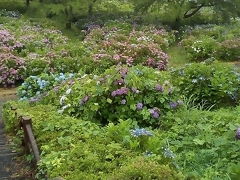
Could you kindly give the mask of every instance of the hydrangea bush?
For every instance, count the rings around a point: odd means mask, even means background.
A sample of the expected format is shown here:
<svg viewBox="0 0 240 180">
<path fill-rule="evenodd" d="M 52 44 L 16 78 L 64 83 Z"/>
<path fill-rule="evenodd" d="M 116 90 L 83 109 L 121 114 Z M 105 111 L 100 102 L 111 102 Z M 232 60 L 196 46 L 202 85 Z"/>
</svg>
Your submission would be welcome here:
<svg viewBox="0 0 240 180">
<path fill-rule="evenodd" d="M 180 43 L 186 50 L 192 60 L 202 61 L 212 57 L 216 59 L 227 61 L 234 61 L 239 60 L 240 56 L 239 51 L 240 38 L 239 33 L 240 35 L 239 27 L 240 29 L 240 23 L 237 21 L 227 25 L 207 25 L 197 26 L 193 28 L 189 28 L 183 35 L 182 40 Z"/>
<path fill-rule="evenodd" d="M 42 73 L 77 73 L 83 66 L 81 60 L 81 56 L 88 53 L 80 42 L 78 43 L 71 43 L 60 31 L 49 28 L 45 28 L 44 25 L 41 25 L 33 23 L 20 19 L 17 20 L 9 17 L 3 17 L 6 18 L 6 22 L 0 26 L 0 49 L 1 55 L 0 70 L 0 86 L 8 86 L 13 85 L 22 80 L 30 76 L 36 76 Z"/>
<path fill-rule="evenodd" d="M 161 124 L 161 120 L 167 112 L 172 112 L 181 107 L 182 103 L 179 98 L 177 89 L 173 87 L 169 79 L 171 78 L 167 72 L 161 72 L 148 67 L 140 66 L 129 67 L 123 66 L 115 66 L 105 71 L 105 73 L 100 76 L 86 75 L 76 80 L 70 85 L 67 84 L 56 93 L 55 91 L 50 92 L 49 97 L 46 97 L 47 103 L 53 99 L 59 98 L 58 102 L 54 101 L 54 103 L 58 105 L 60 113 L 65 113 L 86 119 L 96 121 L 105 124 L 109 122 L 118 122 L 119 119 L 131 119 L 136 120 L 140 123 L 138 124 L 159 126 Z"/>
<path fill-rule="evenodd" d="M 240 91 L 240 75 L 239 71 L 230 65 L 219 63 L 208 64 L 202 63 L 196 63 L 187 65 L 183 68 L 178 69 L 173 72 L 173 77 L 175 85 L 179 87 L 181 92 L 188 98 L 191 98 L 195 100 L 195 103 L 203 103 L 209 106 L 215 105 L 217 107 L 221 106 L 234 105 L 238 104 L 240 99 L 239 95 Z"/>
<path fill-rule="evenodd" d="M 23 59 L 14 55 L 10 53 L 2 52 L 0 50 L 0 86 L 4 86 L 5 87 L 9 86 L 13 86 L 19 82 L 23 80 L 23 76 L 25 71 L 25 63 Z"/>
<path fill-rule="evenodd" d="M 22 84 L 18 89 L 18 95 L 20 98 L 20 100 L 25 100 L 29 99 L 32 101 L 36 101 L 45 93 L 46 93 L 54 87 L 62 83 L 63 82 L 73 78 L 76 75 L 72 74 L 65 74 L 62 73 L 58 74 L 49 74 L 51 75 L 46 74 L 42 74 L 38 76 L 31 76 L 25 80 Z"/>
<path fill-rule="evenodd" d="M 85 38 L 84 43 L 93 53 L 91 60 L 87 63 L 91 63 L 91 68 L 95 68 L 102 72 L 103 71 L 113 65 L 120 64 L 126 64 L 129 66 L 140 64 L 151 67 L 161 70 L 166 70 L 169 58 L 165 51 L 172 42 L 173 36 L 172 34 L 163 29 L 158 29 L 154 27 L 150 27 L 134 28 L 130 26 L 124 25 L 112 27 L 111 22 L 102 28 L 94 28 Z"/>
</svg>

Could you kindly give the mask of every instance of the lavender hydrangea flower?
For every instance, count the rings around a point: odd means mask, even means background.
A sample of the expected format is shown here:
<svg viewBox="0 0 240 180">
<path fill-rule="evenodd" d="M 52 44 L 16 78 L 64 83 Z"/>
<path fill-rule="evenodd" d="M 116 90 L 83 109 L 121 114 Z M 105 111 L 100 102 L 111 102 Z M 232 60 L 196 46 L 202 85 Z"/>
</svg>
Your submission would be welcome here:
<svg viewBox="0 0 240 180">
<path fill-rule="evenodd" d="M 157 119 L 158 118 L 160 117 L 160 110 L 159 109 L 155 107 L 155 108 L 149 110 L 150 113 L 152 117 Z"/>
<path fill-rule="evenodd" d="M 155 91 L 156 90 L 160 92 L 163 92 L 163 87 L 159 84 L 158 83 L 155 87 Z"/>
<path fill-rule="evenodd" d="M 116 90 L 111 93 L 111 96 L 115 97 L 116 96 L 126 95 L 128 93 L 129 89 L 125 87 L 121 87 L 121 88 Z"/>
<path fill-rule="evenodd" d="M 238 128 L 236 132 L 236 136 L 235 136 L 237 140 L 240 140 L 240 128 Z"/>
<path fill-rule="evenodd" d="M 142 110 L 143 108 L 143 104 L 141 103 L 137 103 L 136 107 L 138 111 L 139 110 Z"/>
<path fill-rule="evenodd" d="M 169 104 L 171 109 L 175 109 L 182 105 L 183 105 L 183 101 L 179 100 L 175 102 L 170 102 Z"/>
<path fill-rule="evenodd" d="M 139 129 L 139 128 L 131 130 L 130 131 L 130 132 L 133 137 L 148 136 L 153 136 L 153 133 L 143 128 Z"/>
<path fill-rule="evenodd" d="M 178 107 L 178 103 L 176 102 L 170 102 L 169 106 L 170 104 L 170 108 L 175 109 Z"/>
</svg>

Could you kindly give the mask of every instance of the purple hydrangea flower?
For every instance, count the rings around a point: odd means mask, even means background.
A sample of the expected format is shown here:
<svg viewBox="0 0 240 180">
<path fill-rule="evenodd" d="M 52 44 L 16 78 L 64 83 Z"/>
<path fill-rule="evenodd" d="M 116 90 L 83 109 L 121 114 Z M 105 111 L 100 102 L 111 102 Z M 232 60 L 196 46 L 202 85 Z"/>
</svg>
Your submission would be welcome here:
<svg viewBox="0 0 240 180">
<path fill-rule="evenodd" d="M 113 97 L 117 96 L 126 95 L 128 93 L 129 89 L 125 87 L 121 87 L 121 88 L 116 90 L 111 93 L 111 94 Z"/>
<path fill-rule="evenodd" d="M 158 118 L 160 117 L 160 110 L 159 109 L 155 107 L 155 108 L 149 110 L 150 113 L 152 117 L 157 119 Z"/>
<path fill-rule="evenodd" d="M 176 102 L 170 102 L 169 106 L 170 104 L 170 108 L 175 109 L 178 107 L 178 103 Z"/>
<path fill-rule="evenodd" d="M 163 87 L 159 84 L 157 84 L 155 88 L 155 90 L 160 91 L 158 92 L 163 92 Z"/>
<path fill-rule="evenodd" d="M 139 110 L 142 110 L 143 108 L 143 104 L 141 103 L 137 103 L 136 107 L 138 111 Z"/>
<path fill-rule="evenodd" d="M 115 97 L 117 95 L 116 91 L 113 91 L 111 94 L 112 97 Z"/>
<path fill-rule="evenodd" d="M 235 136 L 237 140 L 240 140 L 240 128 L 238 128 L 236 132 L 236 136 Z"/>
</svg>

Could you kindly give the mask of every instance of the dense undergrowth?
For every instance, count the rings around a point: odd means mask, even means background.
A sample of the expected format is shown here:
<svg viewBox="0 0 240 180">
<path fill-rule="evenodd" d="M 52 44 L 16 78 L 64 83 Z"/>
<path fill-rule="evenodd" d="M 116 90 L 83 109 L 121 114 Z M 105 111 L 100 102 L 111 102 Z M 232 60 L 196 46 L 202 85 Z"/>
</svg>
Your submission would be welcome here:
<svg viewBox="0 0 240 180">
<path fill-rule="evenodd" d="M 177 31 L 165 26 L 153 25 L 145 25 L 127 20 L 109 20 L 102 23 L 90 22 L 82 29 L 81 36 L 83 40 L 67 38 L 63 33 L 51 25 L 28 20 L 19 13 L 3 10 L 0 14 L 0 86 L 7 87 L 19 85 L 18 93 L 20 101 L 7 103 L 4 107 L 4 121 L 7 132 L 15 137 L 15 142 L 20 146 L 20 140 L 23 136 L 18 124 L 18 118 L 15 113 L 11 110 L 11 106 L 16 107 L 19 116 L 30 116 L 33 121 L 33 128 L 41 153 L 41 160 L 37 167 L 38 171 L 36 178 L 41 179 L 60 177 L 71 180 L 90 179 L 149 180 L 153 179 L 228 180 L 237 180 L 240 175 L 239 153 L 240 125 L 239 113 L 240 89 L 240 70 L 226 62 L 239 60 L 239 20 L 232 21 L 230 25 L 219 25 L 187 27 Z M 185 62 L 192 62 L 185 66 Z"/>
</svg>

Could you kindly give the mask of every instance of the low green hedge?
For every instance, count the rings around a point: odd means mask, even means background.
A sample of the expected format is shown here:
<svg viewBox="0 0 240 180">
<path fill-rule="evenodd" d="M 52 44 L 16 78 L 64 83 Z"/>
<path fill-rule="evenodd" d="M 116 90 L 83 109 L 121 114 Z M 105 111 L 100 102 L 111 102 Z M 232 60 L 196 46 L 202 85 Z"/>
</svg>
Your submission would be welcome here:
<svg viewBox="0 0 240 180">
<path fill-rule="evenodd" d="M 122 121 L 117 125 L 110 124 L 106 127 L 102 127 L 89 121 L 84 121 L 67 116 L 59 115 L 54 106 L 44 105 L 31 106 L 27 103 L 23 102 L 10 102 L 4 105 L 4 121 L 6 125 L 6 129 L 10 132 L 14 133 L 19 139 L 22 135 L 19 132 L 19 127 L 17 119 L 10 107 L 13 106 L 17 108 L 17 114 L 20 115 L 31 117 L 33 122 L 33 128 L 36 139 L 41 152 L 41 160 L 38 166 L 38 170 L 37 179 L 43 178 L 45 174 L 50 178 L 58 177 L 60 176 L 66 179 L 72 180 L 77 179 L 125 179 L 167 179 L 172 180 L 183 179 L 183 175 L 176 171 L 170 159 L 163 156 L 161 140 L 156 133 L 152 136 L 145 135 L 135 136 L 131 135 L 131 129 L 137 128 L 136 124 L 130 121 Z M 150 133 L 152 131 L 143 129 L 145 132 Z"/>
<path fill-rule="evenodd" d="M 15 105 L 18 114 L 31 117 L 33 121 L 33 127 L 36 138 L 41 151 L 41 160 L 39 164 L 37 178 L 41 179 L 45 173 L 50 178 L 61 176 L 66 179 L 117 179 L 121 180 L 136 179 L 148 180 L 153 179 L 165 180 L 170 179 L 228 179 L 240 176 L 240 157 L 238 152 L 240 143 L 235 137 L 236 131 L 240 126 L 240 106 L 233 109 L 221 109 L 217 111 L 206 111 L 184 108 L 174 114 L 169 114 L 164 122 L 164 128 L 152 130 L 150 129 L 139 129 L 135 122 L 129 120 L 121 121 L 116 125 L 111 123 L 104 127 L 94 123 L 58 114 L 55 107 L 48 105 L 41 105 L 31 106 L 25 102 L 10 102 L 5 105 L 3 113 L 7 131 L 15 134 L 18 139 L 23 134 L 18 131 L 18 121 L 10 107 Z M 145 132 L 141 135 L 138 134 L 141 130 Z"/>
</svg>

